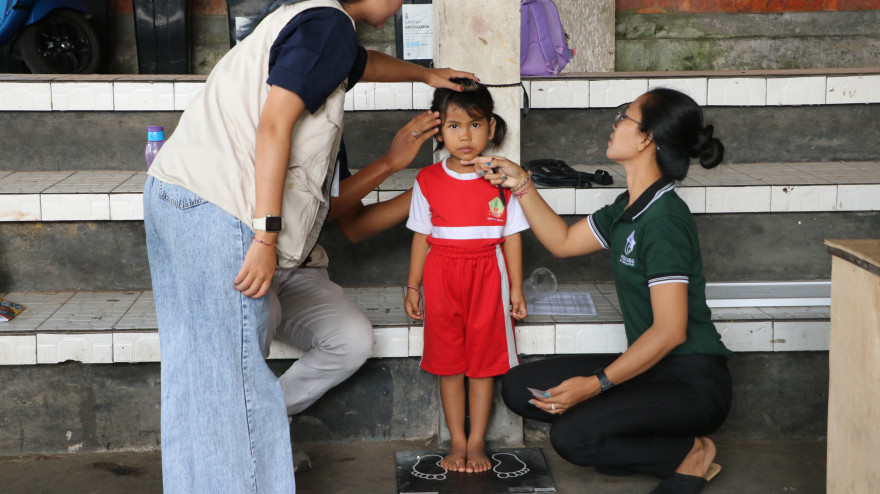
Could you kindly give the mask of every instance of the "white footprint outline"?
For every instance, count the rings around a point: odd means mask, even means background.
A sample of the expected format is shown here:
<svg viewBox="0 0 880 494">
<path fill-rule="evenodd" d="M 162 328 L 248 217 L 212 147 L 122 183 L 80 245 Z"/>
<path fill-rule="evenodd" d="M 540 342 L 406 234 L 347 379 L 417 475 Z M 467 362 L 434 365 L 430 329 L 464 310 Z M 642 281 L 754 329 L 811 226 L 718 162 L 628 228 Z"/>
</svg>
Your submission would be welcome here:
<svg viewBox="0 0 880 494">
<path fill-rule="evenodd" d="M 448 470 L 440 465 L 443 458 L 442 456 L 432 454 L 432 455 L 417 456 L 417 462 L 413 465 L 411 474 L 416 477 L 428 480 L 445 480 Z M 435 465 L 444 471 L 439 474 L 430 474 L 419 472 L 416 468 L 417 465 L 420 464 L 423 459 L 430 457 L 434 457 L 438 458 L 438 459 Z"/>
<path fill-rule="evenodd" d="M 524 475 L 530 471 L 525 463 L 515 455 L 511 453 L 494 453 L 491 458 L 499 463 L 491 469 L 495 472 L 497 477 L 501 479 L 516 478 Z M 496 469 L 501 466 L 502 460 L 496 457 L 500 455 L 505 455 L 510 456 L 523 466 L 519 470 L 511 472 L 500 472 Z"/>
</svg>

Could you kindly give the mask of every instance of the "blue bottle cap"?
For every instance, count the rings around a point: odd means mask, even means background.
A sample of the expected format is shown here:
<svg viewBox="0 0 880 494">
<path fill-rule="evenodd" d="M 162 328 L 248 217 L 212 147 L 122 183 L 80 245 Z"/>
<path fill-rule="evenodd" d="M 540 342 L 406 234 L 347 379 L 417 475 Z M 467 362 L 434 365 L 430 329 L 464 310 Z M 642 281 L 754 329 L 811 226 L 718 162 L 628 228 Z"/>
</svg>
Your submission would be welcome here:
<svg viewBox="0 0 880 494">
<path fill-rule="evenodd" d="M 165 141 L 164 128 L 161 126 L 148 126 L 148 141 Z"/>
</svg>

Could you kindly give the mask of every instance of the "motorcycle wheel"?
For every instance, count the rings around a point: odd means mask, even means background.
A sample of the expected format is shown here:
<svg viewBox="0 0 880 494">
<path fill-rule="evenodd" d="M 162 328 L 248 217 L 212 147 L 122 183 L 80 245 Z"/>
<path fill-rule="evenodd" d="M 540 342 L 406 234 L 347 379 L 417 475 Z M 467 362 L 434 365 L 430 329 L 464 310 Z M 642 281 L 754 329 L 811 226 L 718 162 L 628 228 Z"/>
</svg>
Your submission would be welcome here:
<svg viewBox="0 0 880 494">
<path fill-rule="evenodd" d="M 18 39 L 17 44 L 25 64 L 33 74 L 52 74 L 56 73 L 69 74 L 83 74 L 96 72 L 100 59 L 100 48 L 98 38 L 94 29 L 80 13 L 74 11 L 61 9 L 52 11 L 39 21 L 23 29 Z"/>
</svg>

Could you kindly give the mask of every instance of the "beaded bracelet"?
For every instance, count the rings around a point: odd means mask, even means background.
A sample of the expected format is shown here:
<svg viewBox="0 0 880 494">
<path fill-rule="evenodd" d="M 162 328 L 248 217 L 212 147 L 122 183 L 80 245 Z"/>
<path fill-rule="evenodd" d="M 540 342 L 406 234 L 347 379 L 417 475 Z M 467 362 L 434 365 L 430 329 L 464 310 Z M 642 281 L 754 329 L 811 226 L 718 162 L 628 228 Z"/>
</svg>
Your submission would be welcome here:
<svg viewBox="0 0 880 494">
<path fill-rule="evenodd" d="M 511 189 L 512 194 L 516 197 L 520 198 L 526 194 L 529 190 L 532 187 L 533 183 L 530 172 L 527 172 L 526 179 L 522 183 Z"/>
<path fill-rule="evenodd" d="M 273 247 L 277 245 L 277 242 L 273 243 L 268 243 L 257 239 L 254 235 L 253 240 L 260 244 L 271 247 Z"/>
</svg>

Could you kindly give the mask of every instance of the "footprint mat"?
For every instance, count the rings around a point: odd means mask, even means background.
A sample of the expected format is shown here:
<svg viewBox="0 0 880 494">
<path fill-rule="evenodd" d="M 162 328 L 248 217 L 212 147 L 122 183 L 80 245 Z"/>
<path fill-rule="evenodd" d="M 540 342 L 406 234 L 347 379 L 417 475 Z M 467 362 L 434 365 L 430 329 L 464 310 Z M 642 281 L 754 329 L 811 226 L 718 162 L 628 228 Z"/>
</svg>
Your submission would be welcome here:
<svg viewBox="0 0 880 494">
<path fill-rule="evenodd" d="M 467 473 L 447 471 L 438 464 L 447 452 L 445 450 L 401 451 L 396 453 L 398 493 L 403 494 L 488 494 L 553 493 L 557 492 L 541 449 L 533 448 L 490 449 L 486 452 L 492 463 L 492 469 L 478 473 Z"/>
</svg>

